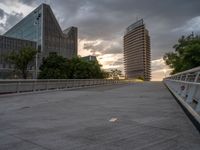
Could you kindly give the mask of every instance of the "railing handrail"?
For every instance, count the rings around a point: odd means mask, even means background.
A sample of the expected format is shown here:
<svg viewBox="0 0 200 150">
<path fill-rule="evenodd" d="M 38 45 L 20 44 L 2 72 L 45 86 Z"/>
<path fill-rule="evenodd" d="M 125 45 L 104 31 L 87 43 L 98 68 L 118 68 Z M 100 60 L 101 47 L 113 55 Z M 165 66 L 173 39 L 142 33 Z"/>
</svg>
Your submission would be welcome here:
<svg viewBox="0 0 200 150">
<path fill-rule="evenodd" d="M 113 80 L 111 81 L 118 80 L 125 80 L 123 79 L 0 79 L 0 82 L 9 82 L 7 81 L 11 82 L 9 81 L 13 82 L 17 81 L 15 82 L 21 81 L 25 81 L 23 82 L 30 81 L 67 81 L 72 80 L 70 81 L 75 80 L 111 80 L 109 81 Z"/>
<path fill-rule="evenodd" d="M 40 91 L 50 90 L 57 89 L 57 90 L 62 89 L 75 88 L 84 87 L 101 85 L 110 84 L 116 84 L 125 83 L 124 80 L 106 79 L 13 79 L 9 80 L 0 80 L 0 94 L 15 93 L 23 92 Z"/>
<path fill-rule="evenodd" d="M 186 108 L 186 109 L 196 121 L 199 127 L 200 127 L 200 67 L 198 67 L 178 73 L 168 77 L 163 80 L 163 81 L 165 84 L 177 99 L 181 104 L 182 106 Z"/>
<path fill-rule="evenodd" d="M 200 72 L 200 66 L 198 67 L 196 67 L 182 72 L 177 73 L 165 78 L 165 79 L 179 75 L 190 73 L 193 73 Z"/>
</svg>

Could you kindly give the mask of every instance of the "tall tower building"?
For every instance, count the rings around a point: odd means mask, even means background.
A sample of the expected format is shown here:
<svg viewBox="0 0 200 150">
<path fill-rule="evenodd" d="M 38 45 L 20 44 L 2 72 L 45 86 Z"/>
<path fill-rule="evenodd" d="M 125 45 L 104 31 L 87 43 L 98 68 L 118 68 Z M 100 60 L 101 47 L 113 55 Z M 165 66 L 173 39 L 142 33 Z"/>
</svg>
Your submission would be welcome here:
<svg viewBox="0 0 200 150">
<path fill-rule="evenodd" d="M 145 26 L 143 19 L 141 19 L 128 27 L 125 32 L 124 39 L 124 56 L 125 74 L 126 78 L 131 79 L 138 78 L 142 78 L 146 81 L 150 81 L 151 77 L 151 72 L 150 63 L 151 59 L 150 48 L 150 37 L 148 31 Z"/>
</svg>

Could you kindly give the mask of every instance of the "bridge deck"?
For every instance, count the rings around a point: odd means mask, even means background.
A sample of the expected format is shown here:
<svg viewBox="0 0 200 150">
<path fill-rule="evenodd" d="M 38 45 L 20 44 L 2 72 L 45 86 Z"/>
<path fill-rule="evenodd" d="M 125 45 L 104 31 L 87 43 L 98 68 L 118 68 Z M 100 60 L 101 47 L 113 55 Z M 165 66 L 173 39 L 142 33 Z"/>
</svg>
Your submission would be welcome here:
<svg viewBox="0 0 200 150">
<path fill-rule="evenodd" d="M 138 83 L 130 85 L 121 85 L 82 89 L 70 91 L 62 91 L 6 97 L 0 97 L 0 149 L 5 150 L 72 150 L 95 150 L 146 150 L 196 150 L 200 150 L 200 137 L 198 132 L 169 92 L 160 82 L 153 82 L 149 83 Z"/>
</svg>

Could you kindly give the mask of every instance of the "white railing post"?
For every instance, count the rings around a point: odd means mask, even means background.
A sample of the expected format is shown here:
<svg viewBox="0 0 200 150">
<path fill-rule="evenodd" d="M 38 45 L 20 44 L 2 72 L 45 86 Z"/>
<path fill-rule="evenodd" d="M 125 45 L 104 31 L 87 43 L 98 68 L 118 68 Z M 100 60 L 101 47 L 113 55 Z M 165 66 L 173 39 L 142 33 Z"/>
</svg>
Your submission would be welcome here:
<svg viewBox="0 0 200 150">
<path fill-rule="evenodd" d="M 0 93 L 13 93 L 28 92 L 33 91 L 54 90 L 58 90 L 68 88 L 82 87 L 91 86 L 96 86 L 105 85 L 118 84 L 123 82 L 123 81 L 111 79 L 29 79 L 25 80 L 4 80 L 0 81 Z M 6 84 L 6 89 L 5 87 Z"/>
<path fill-rule="evenodd" d="M 186 98 L 186 102 L 191 103 L 193 101 L 193 97 L 195 93 L 196 89 L 196 85 L 190 85 L 193 87 L 190 87 L 187 99 Z M 198 79 L 200 73 L 199 71 L 196 75 L 194 82 L 196 83 Z"/>
<path fill-rule="evenodd" d="M 48 87 L 49 79 L 47 79 L 46 84 L 46 90 L 48 90 Z"/>
<path fill-rule="evenodd" d="M 184 85 L 184 89 L 181 94 L 182 97 L 186 97 L 187 87 L 188 89 L 188 84 L 184 83 L 183 87 Z M 188 74 L 185 75 L 185 80 L 183 81 L 187 82 Z"/>
<path fill-rule="evenodd" d="M 33 91 L 36 91 L 36 78 L 33 82 Z"/>
<path fill-rule="evenodd" d="M 17 93 L 21 92 L 19 91 L 20 87 L 20 81 L 17 81 Z"/>
<path fill-rule="evenodd" d="M 182 89 L 182 83 L 180 84 L 178 84 L 178 88 L 177 91 L 178 89 L 177 93 L 180 95 L 181 95 Z M 181 80 L 183 75 L 181 73 L 179 80 L 179 81 L 183 81 Z"/>
</svg>

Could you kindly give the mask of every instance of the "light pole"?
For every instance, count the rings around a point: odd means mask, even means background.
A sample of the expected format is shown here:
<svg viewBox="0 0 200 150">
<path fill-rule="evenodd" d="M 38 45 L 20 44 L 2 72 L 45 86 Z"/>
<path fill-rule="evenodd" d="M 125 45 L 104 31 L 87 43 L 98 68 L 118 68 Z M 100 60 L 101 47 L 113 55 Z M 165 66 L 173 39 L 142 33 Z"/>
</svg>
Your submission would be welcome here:
<svg viewBox="0 0 200 150">
<path fill-rule="evenodd" d="M 36 22 L 35 20 L 34 25 L 37 25 L 36 30 L 36 42 L 37 40 L 36 47 L 37 51 L 36 55 L 35 66 L 35 77 L 37 80 L 38 72 L 38 57 L 39 47 L 38 49 L 39 45 L 38 42 L 39 44 L 39 20 L 41 16 L 41 14 L 37 11 L 38 12 L 34 12 L 37 13 L 36 18 Z"/>
</svg>

